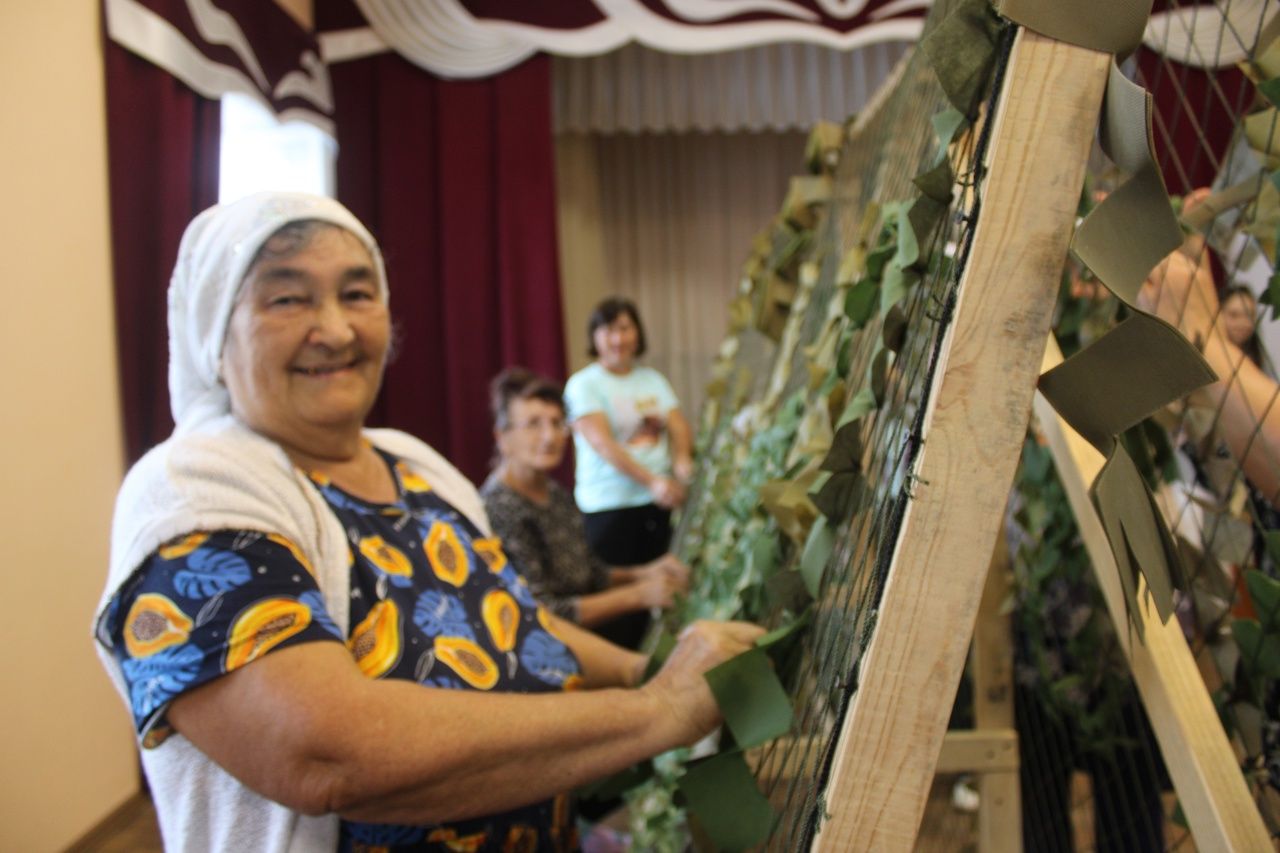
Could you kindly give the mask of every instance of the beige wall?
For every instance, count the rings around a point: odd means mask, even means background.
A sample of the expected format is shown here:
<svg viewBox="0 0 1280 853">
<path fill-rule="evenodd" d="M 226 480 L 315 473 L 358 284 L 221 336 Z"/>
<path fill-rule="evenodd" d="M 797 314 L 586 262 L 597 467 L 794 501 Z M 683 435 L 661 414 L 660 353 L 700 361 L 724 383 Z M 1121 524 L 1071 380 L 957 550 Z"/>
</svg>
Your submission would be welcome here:
<svg viewBox="0 0 1280 853">
<path fill-rule="evenodd" d="M 88 628 L 106 568 L 109 517 L 122 466 L 111 315 L 103 87 L 97 3 L 92 0 L 0 2 L 0 31 L 7 35 L 0 62 L 0 245 L 5 263 L 0 331 L 5 356 L 0 381 L 0 440 L 6 452 L 0 508 L 3 563 L 0 580 L 0 850 L 55 851 L 74 841 L 137 790 L 137 772 L 126 712 L 94 658 Z"/>
</svg>

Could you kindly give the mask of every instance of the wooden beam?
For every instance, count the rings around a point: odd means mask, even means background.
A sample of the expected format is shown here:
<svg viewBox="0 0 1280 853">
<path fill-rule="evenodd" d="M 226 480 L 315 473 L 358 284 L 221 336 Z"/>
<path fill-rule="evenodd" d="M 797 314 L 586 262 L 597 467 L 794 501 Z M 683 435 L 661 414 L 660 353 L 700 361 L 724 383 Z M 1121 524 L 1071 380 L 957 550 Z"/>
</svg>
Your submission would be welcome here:
<svg viewBox="0 0 1280 853">
<path fill-rule="evenodd" d="M 999 771 L 1017 770 L 1019 764 L 1017 731 L 1011 729 L 993 730 L 951 730 L 946 733 L 937 761 L 936 773 L 984 773 Z"/>
<path fill-rule="evenodd" d="M 994 729 L 1015 730 L 1013 630 L 1006 604 L 1013 592 L 1012 566 L 1003 526 L 997 535 L 975 626 L 971 656 L 975 729 L 984 732 Z M 1021 789 L 1017 770 L 1018 746 L 1016 734 L 1011 749 L 1015 764 L 1004 772 L 985 772 L 976 780 L 979 796 L 978 819 L 978 850 L 982 853 L 1019 853 L 1022 848 Z M 946 742 L 939 764 L 945 762 Z"/>
<path fill-rule="evenodd" d="M 994 122 L 982 209 L 930 405 L 916 479 L 878 612 L 876 630 L 861 663 L 859 688 L 844 719 L 825 796 L 828 817 L 819 826 L 815 849 L 906 851 L 913 847 L 972 632 L 981 591 L 1030 414 L 1030 404 L 1108 72 L 1111 56 L 1023 31 L 1016 36 Z"/>
<path fill-rule="evenodd" d="M 1145 626 L 1145 642 L 1138 642 L 1128 623 L 1118 571 L 1104 530 L 1087 492 L 1103 465 L 1103 456 L 1060 418 L 1044 398 L 1036 394 L 1035 413 L 1050 448 L 1118 636 L 1129 659 L 1131 670 L 1196 844 L 1200 850 L 1270 850 L 1274 849 L 1177 619 L 1161 624 L 1141 581 L 1138 592 Z M 1050 338 L 1044 360 L 1045 370 L 1063 361 L 1056 340 Z"/>
</svg>

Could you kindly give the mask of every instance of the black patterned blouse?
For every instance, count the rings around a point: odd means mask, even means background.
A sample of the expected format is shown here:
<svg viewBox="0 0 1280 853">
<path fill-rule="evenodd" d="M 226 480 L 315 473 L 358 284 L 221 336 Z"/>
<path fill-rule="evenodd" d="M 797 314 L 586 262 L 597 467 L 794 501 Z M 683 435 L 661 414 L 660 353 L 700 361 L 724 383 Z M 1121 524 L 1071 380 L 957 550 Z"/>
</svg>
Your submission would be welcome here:
<svg viewBox="0 0 1280 853">
<path fill-rule="evenodd" d="M 545 613 L 494 537 L 487 537 L 402 463 L 383 453 L 395 474 L 399 498 L 392 504 L 374 504 L 348 494 L 317 474 L 311 478 L 347 532 L 351 560 L 350 629 L 344 639 L 328 614 L 312 571 L 302 551 L 282 536 L 242 531 L 197 532 L 160 548 L 127 583 L 105 613 L 102 630 L 111 637 L 129 689 L 134 720 L 144 748 L 155 748 L 170 734 L 164 714 L 172 698 L 273 651 L 303 642 L 344 642 L 367 677 L 406 679 L 434 688 L 535 693 L 574 688 L 581 683 L 579 663 L 570 649 L 550 632 Z M 418 851 L 422 850 L 483 851 L 576 849 L 572 816 L 566 796 L 500 814 L 441 826 L 401 826 L 342 821 L 339 850 Z"/>
<path fill-rule="evenodd" d="M 509 555 L 520 567 L 534 594 L 546 607 L 565 619 L 579 622 L 577 597 L 608 589 L 608 567 L 589 549 L 582 516 L 570 494 L 553 480 L 549 485 L 550 500 L 544 507 L 515 492 L 494 473 L 486 480 L 480 491 L 491 526 Z"/>
</svg>

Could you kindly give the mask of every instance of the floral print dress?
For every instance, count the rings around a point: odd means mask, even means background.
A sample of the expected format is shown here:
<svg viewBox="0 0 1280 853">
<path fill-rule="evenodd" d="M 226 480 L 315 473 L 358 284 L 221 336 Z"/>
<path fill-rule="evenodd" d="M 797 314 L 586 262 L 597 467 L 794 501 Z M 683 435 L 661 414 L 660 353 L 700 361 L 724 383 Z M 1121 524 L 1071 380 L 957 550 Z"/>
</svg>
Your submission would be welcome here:
<svg viewBox="0 0 1280 853">
<path fill-rule="evenodd" d="M 549 620 L 495 538 L 488 538 L 401 462 L 383 453 L 395 476 L 399 498 L 392 504 L 370 503 L 345 492 L 319 474 L 310 477 L 346 530 L 350 549 L 350 630 L 343 638 L 328 613 L 310 565 L 296 544 L 278 535 L 244 531 L 195 532 L 159 549 L 123 587 L 104 615 L 99 631 L 121 663 L 142 748 L 155 748 L 171 733 L 164 714 L 173 698 L 273 651 L 303 642 L 343 642 L 366 677 L 408 679 L 432 688 L 531 693 L 572 689 L 581 684 L 580 665 L 570 649 L 550 632 Z M 563 796 L 497 815 L 440 826 L 404 826 L 341 821 L 340 851 L 520 851 L 577 849 L 569 803 Z"/>
</svg>

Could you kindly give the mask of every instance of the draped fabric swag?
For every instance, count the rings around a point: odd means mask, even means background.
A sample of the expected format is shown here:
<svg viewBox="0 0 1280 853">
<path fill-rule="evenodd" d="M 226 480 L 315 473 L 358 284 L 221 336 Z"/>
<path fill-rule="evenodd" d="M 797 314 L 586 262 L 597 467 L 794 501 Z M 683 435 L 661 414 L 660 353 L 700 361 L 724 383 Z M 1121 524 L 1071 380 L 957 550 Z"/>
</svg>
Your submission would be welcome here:
<svg viewBox="0 0 1280 853">
<path fill-rule="evenodd" d="M 443 81 L 395 56 L 383 55 L 336 66 L 332 72 L 338 122 L 338 196 L 376 235 L 386 256 L 398 348 L 371 420 L 408 431 L 430 442 L 474 481 L 484 479 L 492 451 L 487 382 L 504 367 L 519 363 L 557 378 L 564 375 L 559 275 L 557 263 L 549 59 L 540 55 L 503 74 L 481 81 Z"/>
</svg>

